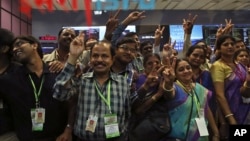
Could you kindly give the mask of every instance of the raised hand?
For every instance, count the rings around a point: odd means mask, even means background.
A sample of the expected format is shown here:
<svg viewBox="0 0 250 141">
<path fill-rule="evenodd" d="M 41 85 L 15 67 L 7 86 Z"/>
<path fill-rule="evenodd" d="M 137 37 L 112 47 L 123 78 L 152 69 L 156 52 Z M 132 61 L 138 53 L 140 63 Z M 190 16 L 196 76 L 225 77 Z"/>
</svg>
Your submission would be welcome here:
<svg viewBox="0 0 250 141">
<path fill-rule="evenodd" d="M 218 38 L 223 35 L 225 34 L 229 34 L 232 30 L 232 28 L 234 25 L 233 23 L 232 25 L 232 20 L 230 19 L 225 19 L 225 23 L 226 23 L 225 27 L 223 29 L 222 23 L 220 26 L 217 31 L 216 36 L 216 38 Z"/>
<path fill-rule="evenodd" d="M 199 15 L 196 15 L 192 17 L 192 15 L 193 14 L 189 13 L 188 19 L 183 19 L 183 29 L 185 34 L 191 34 L 192 32 L 193 26 L 198 16 Z"/>
<path fill-rule="evenodd" d="M 163 65 L 166 65 L 166 60 L 164 59 L 168 58 L 166 57 L 171 58 L 172 54 L 172 50 L 173 50 L 176 44 L 176 39 L 173 43 L 172 45 L 171 42 L 171 38 L 170 36 L 168 43 L 164 44 L 162 54 L 163 57 L 162 62 Z"/>
<path fill-rule="evenodd" d="M 106 27 L 105 38 L 109 40 L 111 40 L 112 33 L 118 25 L 119 24 L 119 20 L 117 18 L 121 10 L 122 9 L 118 9 L 114 15 L 111 13 L 110 13 L 108 21 L 106 23 Z"/>
<path fill-rule="evenodd" d="M 128 15 L 128 16 L 122 23 L 123 25 L 127 25 L 131 24 L 131 23 L 144 18 L 147 16 L 144 15 L 145 11 L 140 12 L 138 11 L 134 11 L 132 12 Z"/>
<path fill-rule="evenodd" d="M 155 86 L 159 84 L 159 83 L 158 68 L 159 70 L 158 66 L 155 65 L 152 69 L 151 71 L 147 76 L 147 78 L 144 84 L 144 85 L 146 88 L 150 88 Z"/>
<path fill-rule="evenodd" d="M 84 43 L 84 38 L 85 36 L 83 32 L 80 32 L 78 36 L 71 42 L 70 47 L 70 55 L 77 58 L 81 55 L 85 47 L 84 46 L 83 41 Z"/>
<path fill-rule="evenodd" d="M 154 38 L 155 36 L 155 46 L 158 46 L 160 43 L 161 37 L 163 33 L 163 32 L 165 29 L 164 25 L 161 29 L 161 27 L 159 24 L 157 28 L 155 31 Z"/>
<path fill-rule="evenodd" d="M 167 57 L 166 60 L 166 65 L 164 66 L 164 70 L 162 72 L 162 76 L 166 87 L 172 87 L 173 85 L 174 80 L 175 82 L 175 70 L 174 70 L 176 66 L 176 58 L 174 58 L 172 64 L 169 62 L 171 62 L 169 57 Z"/>
</svg>

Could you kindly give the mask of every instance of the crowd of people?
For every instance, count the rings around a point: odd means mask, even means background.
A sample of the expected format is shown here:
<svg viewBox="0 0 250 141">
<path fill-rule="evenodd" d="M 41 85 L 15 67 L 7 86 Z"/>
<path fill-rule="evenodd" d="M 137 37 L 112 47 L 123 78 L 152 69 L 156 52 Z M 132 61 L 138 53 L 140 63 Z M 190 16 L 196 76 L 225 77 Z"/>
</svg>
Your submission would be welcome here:
<svg viewBox="0 0 250 141">
<path fill-rule="evenodd" d="M 57 47 L 54 51 L 48 54 L 43 54 L 41 44 L 36 38 L 30 35 L 23 35 L 15 37 L 9 30 L 0 28 L 0 141 L 138 141 L 150 139 L 151 134 L 143 130 L 136 130 L 141 121 L 151 113 L 161 108 L 161 112 L 166 113 L 169 117 L 171 128 L 168 132 L 152 140 L 167 141 L 228 141 L 229 133 L 228 129 L 230 125 L 243 125 L 250 124 L 250 52 L 241 39 L 236 38 L 231 35 L 233 25 L 232 20 L 226 20 L 225 26 L 218 28 L 214 51 L 209 47 L 205 41 L 201 41 L 191 44 L 192 29 L 198 16 L 189 15 L 187 19 L 183 19 L 184 43 L 181 57 L 171 41 L 162 41 L 162 35 L 165 28 L 159 25 L 155 30 L 154 42 L 146 41 L 141 42 L 137 33 L 131 32 L 122 37 L 122 34 L 126 27 L 136 21 L 146 19 L 145 12 L 133 11 L 121 21 L 118 20 L 120 10 L 108 18 L 105 37 L 100 41 L 94 37 L 87 38 L 82 31 L 77 35 L 73 28 L 64 28 L 59 31 Z M 161 42 L 166 42 L 162 48 L 160 46 Z"/>
</svg>

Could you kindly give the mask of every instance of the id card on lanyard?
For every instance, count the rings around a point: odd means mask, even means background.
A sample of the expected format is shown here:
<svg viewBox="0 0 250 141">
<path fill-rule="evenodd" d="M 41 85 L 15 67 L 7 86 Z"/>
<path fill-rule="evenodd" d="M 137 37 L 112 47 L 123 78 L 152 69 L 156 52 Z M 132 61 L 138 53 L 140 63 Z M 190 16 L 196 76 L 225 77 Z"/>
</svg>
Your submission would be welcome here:
<svg viewBox="0 0 250 141">
<path fill-rule="evenodd" d="M 35 99 L 36 107 L 31 109 L 31 113 L 32 127 L 32 131 L 42 131 L 43 129 L 43 125 L 45 122 L 45 109 L 41 107 L 40 106 L 39 97 L 41 94 L 41 90 L 43 86 L 44 81 L 44 77 L 43 75 L 42 79 L 38 92 L 35 85 L 35 84 L 30 75 L 29 74 L 29 78 L 31 82 L 33 88 Z"/>
<path fill-rule="evenodd" d="M 117 116 L 116 114 L 112 114 L 110 102 L 110 95 L 111 83 L 109 79 L 108 86 L 107 96 L 106 99 L 99 89 L 95 81 L 95 87 L 97 91 L 98 94 L 103 101 L 104 101 L 108 108 L 110 113 L 109 114 L 105 114 L 104 118 L 104 122 L 105 132 L 106 138 L 112 138 L 120 136 L 119 128 L 117 120 Z"/>
<path fill-rule="evenodd" d="M 195 91 L 194 97 L 193 95 L 195 103 L 198 114 L 198 116 L 200 117 L 196 118 L 195 119 L 199 132 L 200 136 L 207 136 L 209 135 L 206 123 L 205 121 L 204 110 L 205 109 L 201 108 L 200 103 L 198 99 L 198 96 Z"/>
</svg>

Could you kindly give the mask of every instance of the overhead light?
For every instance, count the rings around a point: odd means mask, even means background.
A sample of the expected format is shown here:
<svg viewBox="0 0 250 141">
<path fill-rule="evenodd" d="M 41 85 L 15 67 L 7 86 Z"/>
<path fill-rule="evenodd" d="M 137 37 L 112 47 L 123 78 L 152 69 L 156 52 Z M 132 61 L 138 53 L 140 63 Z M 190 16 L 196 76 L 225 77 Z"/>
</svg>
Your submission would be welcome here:
<svg viewBox="0 0 250 141">
<path fill-rule="evenodd" d="M 94 15 L 101 15 L 102 13 L 102 11 L 99 11 L 95 10 L 94 13 Z"/>
</svg>

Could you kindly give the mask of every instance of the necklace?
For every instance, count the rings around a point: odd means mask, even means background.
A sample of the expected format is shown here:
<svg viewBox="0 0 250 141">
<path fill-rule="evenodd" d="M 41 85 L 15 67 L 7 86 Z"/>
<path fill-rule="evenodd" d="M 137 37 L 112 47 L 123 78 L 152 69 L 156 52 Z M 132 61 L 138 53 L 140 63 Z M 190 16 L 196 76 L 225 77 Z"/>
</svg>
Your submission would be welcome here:
<svg viewBox="0 0 250 141">
<path fill-rule="evenodd" d="M 176 82 L 187 94 L 191 95 L 191 92 L 193 88 L 192 82 L 189 84 L 185 84 L 181 83 L 178 79 Z"/>
</svg>

